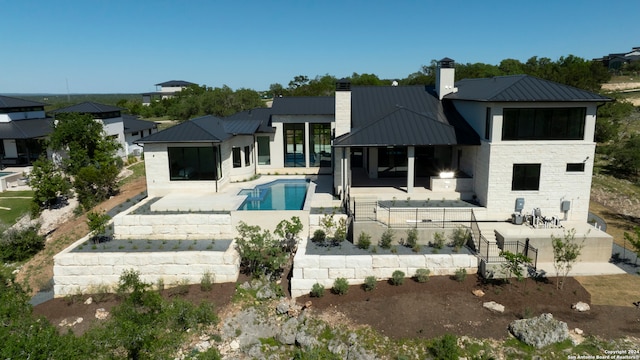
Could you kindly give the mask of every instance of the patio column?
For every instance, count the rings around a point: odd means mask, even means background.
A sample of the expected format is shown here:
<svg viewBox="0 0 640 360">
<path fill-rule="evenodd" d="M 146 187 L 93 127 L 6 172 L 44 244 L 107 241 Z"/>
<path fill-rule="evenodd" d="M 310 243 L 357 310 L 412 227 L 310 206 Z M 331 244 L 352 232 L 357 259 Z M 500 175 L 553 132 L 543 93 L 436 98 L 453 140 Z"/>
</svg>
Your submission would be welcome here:
<svg viewBox="0 0 640 360">
<path fill-rule="evenodd" d="M 304 144 L 305 164 L 305 168 L 309 168 L 310 166 L 310 160 L 309 162 L 310 154 L 310 149 L 309 142 L 310 144 L 309 131 L 309 122 L 305 122 L 304 125 Z"/>
<path fill-rule="evenodd" d="M 408 146 L 407 153 L 408 158 L 407 167 L 407 193 L 412 193 L 414 189 L 415 169 L 415 146 Z"/>
</svg>

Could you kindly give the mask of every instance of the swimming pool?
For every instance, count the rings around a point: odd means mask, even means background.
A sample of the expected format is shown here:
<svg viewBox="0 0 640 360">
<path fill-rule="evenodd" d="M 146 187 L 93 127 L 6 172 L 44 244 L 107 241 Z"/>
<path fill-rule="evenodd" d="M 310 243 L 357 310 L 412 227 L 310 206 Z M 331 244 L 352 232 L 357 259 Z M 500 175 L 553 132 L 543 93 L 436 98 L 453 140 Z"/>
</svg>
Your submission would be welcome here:
<svg viewBox="0 0 640 360">
<path fill-rule="evenodd" d="M 243 189 L 237 195 L 246 195 L 247 197 L 238 210 L 301 210 L 303 209 L 306 196 L 309 185 L 309 181 L 302 179 L 280 179 L 264 184 L 258 185 L 252 189 Z"/>
</svg>

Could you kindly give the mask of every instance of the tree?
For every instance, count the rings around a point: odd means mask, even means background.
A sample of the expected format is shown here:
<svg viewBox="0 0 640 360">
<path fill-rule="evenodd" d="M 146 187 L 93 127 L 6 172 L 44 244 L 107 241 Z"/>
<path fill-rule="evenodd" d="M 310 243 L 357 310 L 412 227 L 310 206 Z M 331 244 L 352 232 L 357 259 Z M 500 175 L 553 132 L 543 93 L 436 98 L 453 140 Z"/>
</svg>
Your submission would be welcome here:
<svg viewBox="0 0 640 360">
<path fill-rule="evenodd" d="M 279 236 L 283 238 L 283 245 L 286 250 L 291 251 L 296 248 L 298 235 L 302 231 L 303 227 L 299 217 L 293 216 L 290 221 L 288 220 L 282 220 L 276 227 L 274 233 Z"/>
<path fill-rule="evenodd" d="M 100 236 L 105 233 L 107 224 L 110 219 L 109 215 L 103 212 L 92 211 L 87 214 L 87 224 L 89 228 L 92 239 L 95 243 L 101 242 Z"/>
<path fill-rule="evenodd" d="M 53 150 L 66 154 L 62 161 L 62 167 L 65 173 L 72 177 L 74 189 L 77 193 L 80 204 L 86 209 L 107 198 L 117 191 L 117 178 L 122 162 L 116 155 L 120 145 L 115 139 L 106 136 L 102 123 L 93 119 L 90 114 L 69 113 L 57 115 L 55 128 L 49 138 L 49 145 Z"/>
<path fill-rule="evenodd" d="M 507 276 L 507 282 L 509 282 L 509 278 L 514 274 L 518 281 L 524 281 L 524 275 L 522 266 L 526 264 L 531 263 L 532 260 L 522 253 L 514 253 L 507 251 L 501 251 L 499 255 L 505 258 L 506 263 L 505 261 L 502 265 L 502 269 L 506 272 Z"/>
<path fill-rule="evenodd" d="M 640 227 L 634 227 L 634 233 L 635 234 L 631 235 L 626 232 L 624 232 L 624 237 L 626 241 L 627 241 L 633 246 L 636 257 L 635 263 L 637 266 L 637 258 L 640 257 Z"/>
<path fill-rule="evenodd" d="M 566 278 L 576 262 L 581 253 L 581 251 L 584 246 L 584 240 L 579 244 L 575 239 L 576 230 L 572 229 L 568 231 L 564 231 L 564 236 L 562 238 L 551 235 L 552 244 L 554 256 L 554 266 L 556 273 L 557 280 L 556 284 L 558 289 L 563 289 Z"/>
<path fill-rule="evenodd" d="M 237 227 L 238 235 L 236 238 L 236 248 L 240 256 L 242 270 L 247 274 L 257 277 L 265 275 L 271 277 L 277 277 L 280 273 L 287 259 L 287 252 L 284 251 L 278 240 L 274 238 L 268 230 L 262 231 L 259 226 L 251 226 L 241 221 Z"/>
<path fill-rule="evenodd" d="M 34 191 L 33 200 L 32 215 L 38 215 L 42 209 L 49 209 L 60 202 L 60 200 L 70 195 L 71 185 L 61 169 L 52 161 L 45 158 L 40 158 L 33 163 L 33 168 L 29 176 L 29 184 Z"/>
</svg>

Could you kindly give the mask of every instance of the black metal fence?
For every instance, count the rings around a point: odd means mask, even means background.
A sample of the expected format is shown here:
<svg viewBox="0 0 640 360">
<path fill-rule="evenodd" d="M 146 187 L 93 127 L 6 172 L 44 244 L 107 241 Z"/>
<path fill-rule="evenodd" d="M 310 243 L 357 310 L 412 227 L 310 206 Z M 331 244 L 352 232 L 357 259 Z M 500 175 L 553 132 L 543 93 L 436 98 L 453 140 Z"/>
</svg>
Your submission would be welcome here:
<svg viewBox="0 0 640 360">
<path fill-rule="evenodd" d="M 501 244 L 494 242 L 490 242 L 481 235 L 478 245 L 477 255 L 487 263 L 501 263 L 505 261 L 504 257 L 499 255 L 502 251 L 507 251 L 514 254 L 522 254 L 531 260 L 530 264 L 533 268 L 537 267 L 538 250 L 534 247 L 529 245 L 527 241 L 523 242 L 518 240 L 512 241 L 506 241 Z"/>
<path fill-rule="evenodd" d="M 389 227 L 400 228 L 455 228 L 459 226 L 464 226 L 469 227 L 472 221 L 472 209 L 459 208 L 415 207 L 417 208 L 403 207 L 388 207 L 382 206 L 376 201 L 362 201 L 353 203 L 353 213 L 355 221 L 373 221 L 381 223 Z"/>
</svg>

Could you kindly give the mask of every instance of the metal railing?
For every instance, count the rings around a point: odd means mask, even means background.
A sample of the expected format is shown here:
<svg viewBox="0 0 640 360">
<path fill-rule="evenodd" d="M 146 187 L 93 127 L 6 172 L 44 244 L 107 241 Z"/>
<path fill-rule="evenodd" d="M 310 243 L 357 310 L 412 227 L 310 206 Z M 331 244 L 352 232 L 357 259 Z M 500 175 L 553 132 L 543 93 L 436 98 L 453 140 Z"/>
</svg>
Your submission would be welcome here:
<svg viewBox="0 0 640 360">
<path fill-rule="evenodd" d="M 477 255 L 487 263 L 500 263 L 505 262 L 505 258 L 499 254 L 502 252 L 507 251 L 514 254 L 523 254 L 531 260 L 530 264 L 533 268 L 537 267 L 538 250 L 534 247 L 529 245 L 528 242 L 524 242 L 516 240 L 514 241 L 506 241 L 502 243 L 502 248 L 498 242 L 490 242 L 480 235 L 479 246 Z"/>
<path fill-rule="evenodd" d="M 362 201 L 353 203 L 353 209 L 354 221 L 375 221 L 389 227 L 398 228 L 455 228 L 459 226 L 470 226 L 472 219 L 472 209 L 456 208 L 416 207 L 417 208 L 403 207 L 388 207 L 382 206 L 376 201 Z"/>
</svg>

